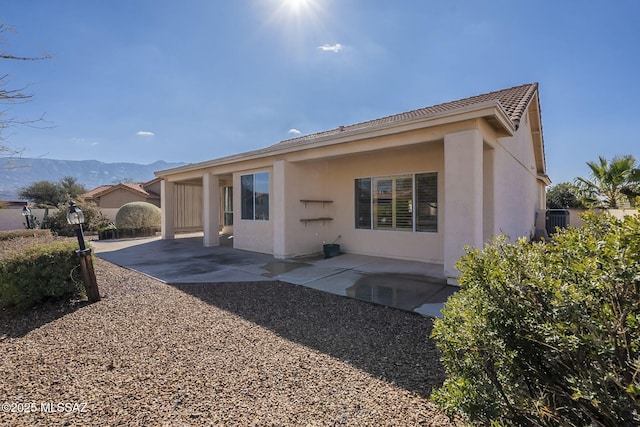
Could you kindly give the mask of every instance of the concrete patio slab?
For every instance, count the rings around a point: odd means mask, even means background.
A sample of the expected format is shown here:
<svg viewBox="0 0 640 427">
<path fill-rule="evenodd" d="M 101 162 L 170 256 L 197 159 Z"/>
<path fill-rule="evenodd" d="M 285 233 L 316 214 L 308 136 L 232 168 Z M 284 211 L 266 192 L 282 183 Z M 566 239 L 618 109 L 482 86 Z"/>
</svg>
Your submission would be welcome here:
<svg viewBox="0 0 640 427">
<path fill-rule="evenodd" d="M 449 296 L 457 291 L 458 287 L 447 285 L 441 265 L 352 254 L 343 254 L 326 260 L 318 255 L 285 260 L 276 259 L 270 255 L 234 249 L 228 246 L 203 247 L 201 233 L 163 241 L 158 237 L 142 239 L 93 241 L 92 245 L 97 256 L 118 265 L 138 271 L 170 284 L 255 282 L 276 280 L 304 286 L 338 295 L 350 297 L 419 313 L 428 316 L 439 316 L 441 309 Z"/>
<path fill-rule="evenodd" d="M 344 268 L 336 268 L 324 267 L 316 265 L 306 265 L 305 267 L 299 268 L 274 276 L 274 278 L 290 283 L 301 285 L 305 285 L 312 282 L 333 276 L 345 270 Z"/>
<path fill-rule="evenodd" d="M 350 287 L 362 277 L 362 274 L 353 270 L 341 270 L 339 273 L 306 283 L 304 286 L 342 296 L 347 296 L 347 289 Z"/>
<path fill-rule="evenodd" d="M 299 260 L 316 265 L 321 265 L 327 267 L 347 269 L 353 269 L 376 261 L 377 260 L 383 260 L 384 258 L 373 257 L 364 255 L 345 253 L 343 253 L 338 256 L 326 259 L 321 255 L 296 258 L 295 260 Z"/>
</svg>

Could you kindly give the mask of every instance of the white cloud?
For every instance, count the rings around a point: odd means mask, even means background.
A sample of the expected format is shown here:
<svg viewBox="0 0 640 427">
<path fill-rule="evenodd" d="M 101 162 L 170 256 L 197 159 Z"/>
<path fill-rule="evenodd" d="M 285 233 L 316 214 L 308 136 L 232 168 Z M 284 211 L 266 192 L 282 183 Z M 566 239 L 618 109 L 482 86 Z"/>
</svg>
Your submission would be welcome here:
<svg viewBox="0 0 640 427">
<path fill-rule="evenodd" d="M 336 53 L 340 51 L 344 47 L 339 43 L 334 44 L 336 45 L 331 45 L 325 44 L 318 47 L 318 49 L 322 50 L 323 51 L 331 51 Z"/>
<path fill-rule="evenodd" d="M 84 138 L 73 137 L 71 140 L 73 143 L 79 146 L 96 146 L 100 144 L 99 142 L 95 141 L 88 140 Z"/>
<path fill-rule="evenodd" d="M 288 131 L 289 134 L 297 134 L 295 135 L 301 134 L 301 131 L 297 129 L 293 128 Z"/>
<path fill-rule="evenodd" d="M 156 135 L 152 132 L 146 131 L 138 131 L 136 134 L 136 135 L 146 137 L 152 137 Z"/>
</svg>

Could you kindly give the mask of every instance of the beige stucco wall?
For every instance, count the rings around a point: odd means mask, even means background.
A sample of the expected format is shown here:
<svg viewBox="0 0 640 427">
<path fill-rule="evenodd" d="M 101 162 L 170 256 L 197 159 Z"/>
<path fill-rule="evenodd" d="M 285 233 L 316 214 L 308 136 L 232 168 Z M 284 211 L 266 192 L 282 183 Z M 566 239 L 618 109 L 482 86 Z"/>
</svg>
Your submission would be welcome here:
<svg viewBox="0 0 640 427">
<path fill-rule="evenodd" d="M 277 228 L 278 232 L 274 237 L 276 241 L 275 255 L 281 258 L 287 258 L 295 255 L 315 253 L 322 251 L 322 243 L 330 240 L 334 241 L 335 237 L 331 237 L 331 228 L 333 221 L 302 222 L 301 219 L 327 218 L 336 218 L 336 209 L 337 202 L 331 188 L 329 165 L 326 160 L 293 163 L 286 161 L 281 162 L 283 177 L 280 182 L 284 183 L 281 200 L 284 200 L 284 208 L 279 212 L 274 212 L 274 220 L 282 219 L 283 223 Z M 301 202 L 301 200 L 329 201 L 332 203 Z M 277 174 L 274 178 L 274 183 L 278 182 Z M 284 218 L 278 218 L 281 214 Z"/>
<path fill-rule="evenodd" d="M 485 163 L 485 139 L 481 131 L 476 129 L 449 134 L 444 137 L 445 176 L 444 197 L 444 226 L 444 273 L 447 278 L 453 278 L 459 276 L 455 264 L 465 252 L 465 246 L 482 247 L 484 240 L 484 233 L 486 226 L 484 219 L 485 196 L 484 191 L 487 186 L 484 170 Z"/>
<path fill-rule="evenodd" d="M 440 263 L 443 261 L 443 188 L 444 184 L 443 169 L 443 145 L 441 141 L 392 150 L 380 151 L 355 157 L 336 158 L 327 162 L 326 192 L 334 202 L 330 207 L 332 216 L 336 218 L 325 226 L 323 239 L 329 243 L 341 235 L 339 242 L 343 251 L 362 254 Z M 391 175 L 422 173 L 427 172 L 438 172 L 438 233 L 421 232 L 355 229 L 355 179 Z M 318 240 L 317 245 L 323 243 Z M 316 223 L 315 227 L 322 226 Z"/>
<path fill-rule="evenodd" d="M 356 178 L 429 172 L 439 172 L 439 193 L 441 196 L 444 180 L 442 175 L 443 157 L 442 140 L 406 148 L 380 151 L 361 155 L 329 159 L 293 162 L 282 161 L 275 171 L 273 167 L 250 168 L 233 174 L 234 196 L 234 248 L 269 253 L 283 258 L 305 254 L 321 252 L 323 243 L 331 243 L 341 236 L 338 241 L 343 251 L 347 252 L 442 263 L 443 233 L 418 233 L 403 231 L 369 230 L 355 229 L 354 220 L 355 215 L 354 190 Z M 241 220 L 240 208 L 240 175 L 257 172 L 270 171 L 270 221 Z M 304 222 L 300 219 L 334 218 L 328 221 Z M 327 201 L 327 203 L 302 202 L 301 200 Z M 275 182 L 284 184 L 284 188 L 276 189 Z M 279 229 L 278 235 L 274 235 L 274 227 Z M 443 214 L 441 209 L 439 217 L 441 223 Z"/>
<path fill-rule="evenodd" d="M 22 214 L 22 208 L 10 208 L 8 209 L 0 209 L 0 230 L 4 231 L 11 230 L 17 230 L 24 229 L 26 222 L 25 218 Z M 40 209 L 32 208 L 31 210 L 37 221 L 41 223 L 43 219 L 46 209 Z M 48 215 L 55 215 L 58 209 L 50 208 L 48 211 Z"/>
<path fill-rule="evenodd" d="M 541 204 L 541 193 L 543 189 L 538 181 L 530 128 L 527 120 L 522 120 L 519 129 L 513 137 L 497 139 L 494 149 L 494 165 L 496 173 L 494 198 L 495 226 L 493 234 L 505 234 L 511 239 L 516 239 L 520 237 L 530 237 L 534 235 L 536 214 L 545 208 Z M 538 213 L 538 217 L 544 217 L 544 213 Z"/>
<path fill-rule="evenodd" d="M 636 209 L 610 209 L 606 210 L 602 209 L 596 209 L 593 211 L 599 214 L 605 212 L 621 220 L 624 216 L 631 215 L 636 215 L 640 213 L 640 210 Z M 569 219 L 569 225 L 572 227 L 581 227 L 584 225 L 584 221 L 579 216 L 583 214 L 588 211 L 585 209 L 568 209 L 570 214 Z"/>
<path fill-rule="evenodd" d="M 462 253 L 464 244 L 482 246 L 484 240 L 502 232 L 513 239 L 534 234 L 536 212 L 541 209 L 543 187 L 538 179 L 532 140 L 528 123 L 524 119 L 513 137 L 498 138 L 496 129 L 483 120 L 475 119 L 439 126 L 382 135 L 369 135 L 364 139 L 338 141 L 326 146 L 312 146 L 305 150 L 277 153 L 270 156 L 239 158 L 232 162 L 206 166 L 196 170 L 184 170 L 167 177 L 176 183 L 176 219 L 184 207 L 178 202 L 179 182 L 197 182 L 207 171 L 219 177 L 233 175 L 234 199 L 234 248 L 273 254 L 281 258 L 320 252 L 323 242 L 331 243 L 341 236 L 337 243 L 347 252 L 445 264 L 445 273 L 455 275 L 452 267 Z M 438 172 L 438 232 L 426 233 L 403 231 L 361 230 L 355 228 L 355 178 Z M 265 171 L 270 172 L 270 217 L 268 221 L 241 220 L 240 175 Z M 189 204 L 202 203 L 202 186 L 199 186 L 199 200 L 195 192 Z M 333 218 L 325 221 L 304 222 L 300 219 Z M 306 204 L 302 200 L 327 201 Z M 448 193 L 445 188 L 457 190 Z"/>
<path fill-rule="evenodd" d="M 161 191 L 161 183 L 158 179 L 158 181 L 146 186 L 145 187 L 146 190 L 157 194 L 160 195 Z M 158 199 L 158 207 L 160 202 Z"/>
<path fill-rule="evenodd" d="M 273 231 L 274 214 L 273 191 L 273 167 L 260 167 L 262 168 L 248 169 L 233 173 L 234 212 L 234 235 L 233 244 L 234 248 L 251 251 L 272 254 L 274 246 Z M 270 201 L 269 199 L 270 211 L 269 220 L 245 220 L 241 219 L 241 176 L 246 174 L 259 173 L 261 172 L 269 172 L 270 176 Z"/>
<path fill-rule="evenodd" d="M 105 194 L 100 197 L 100 208 L 119 208 L 127 203 L 140 201 L 143 202 L 147 201 L 145 197 L 123 189 L 119 189 Z"/>
<path fill-rule="evenodd" d="M 109 219 L 110 221 L 115 223 L 115 219 L 119 210 L 119 208 L 100 208 L 100 213 L 101 211 L 102 215 Z"/>
</svg>

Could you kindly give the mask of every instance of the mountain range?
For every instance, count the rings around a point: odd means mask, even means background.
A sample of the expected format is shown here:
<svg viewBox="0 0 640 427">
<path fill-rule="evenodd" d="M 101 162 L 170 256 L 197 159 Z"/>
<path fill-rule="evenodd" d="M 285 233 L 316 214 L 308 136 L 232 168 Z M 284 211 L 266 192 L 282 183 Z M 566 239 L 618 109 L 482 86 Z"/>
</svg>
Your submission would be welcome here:
<svg viewBox="0 0 640 427">
<path fill-rule="evenodd" d="M 95 160 L 74 161 L 70 160 L 57 160 L 41 158 L 0 158 L 0 200 L 11 201 L 20 200 L 18 194 L 21 189 L 35 182 L 44 180 L 52 182 L 57 182 L 64 177 L 69 176 L 76 178 L 78 183 L 82 185 L 88 190 L 101 185 L 114 184 L 125 181 L 136 182 L 145 182 L 155 178 L 154 171 L 162 170 L 180 166 L 186 163 L 170 163 L 163 161 L 157 161 L 148 165 L 133 163 L 106 163 Z"/>
</svg>

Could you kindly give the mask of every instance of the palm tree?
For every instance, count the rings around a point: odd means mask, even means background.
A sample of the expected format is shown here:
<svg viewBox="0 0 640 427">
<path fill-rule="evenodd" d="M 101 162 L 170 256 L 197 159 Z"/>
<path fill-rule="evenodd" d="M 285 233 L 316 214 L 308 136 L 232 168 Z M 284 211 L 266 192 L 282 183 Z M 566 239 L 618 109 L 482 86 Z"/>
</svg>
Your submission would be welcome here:
<svg viewBox="0 0 640 427">
<path fill-rule="evenodd" d="M 630 185 L 622 189 L 622 191 L 627 197 L 632 207 L 637 207 L 640 203 L 640 168 L 636 168 L 630 172 Z"/>
<path fill-rule="evenodd" d="M 635 197 L 639 195 L 640 185 L 640 169 L 636 168 L 635 159 L 632 155 L 614 157 L 610 163 L 600 155 L 599 162 L 586 162 L 591 170 L 591 180 L 579 177 L 575 181 L 579 189 L 581 197 L 585 204 L 591 207 L 595 207 L 610 208 L 614 209 L 627 202 L 634 205 Z"/>
</svg>

